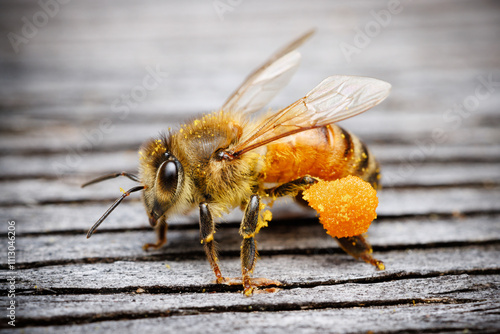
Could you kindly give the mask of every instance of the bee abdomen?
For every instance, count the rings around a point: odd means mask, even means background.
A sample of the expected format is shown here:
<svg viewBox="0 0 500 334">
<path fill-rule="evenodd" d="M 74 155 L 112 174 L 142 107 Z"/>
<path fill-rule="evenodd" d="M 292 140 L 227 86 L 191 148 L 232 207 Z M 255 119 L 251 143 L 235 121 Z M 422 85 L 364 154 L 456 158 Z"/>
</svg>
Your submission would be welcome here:
<svg viewBox="0 0 500 334">
<path fill-rule="evenodd" d="M 370 183 L 374 188 L 378 188 L 379 178 L 379 170 L 378 163 L 363 143 L 355 136 L 338 126 L 334 125 L 329 125 L 295 134 L 289 137 L 287 142 L 279 143 L 272 143 L 267 146 L 266 163 L 262 171 L 264 182 L 272 182 L 283 183 L 292 181 L 306 175 L 317 177 L 329 181 L 338 179 L 350 175 L 355 175 Z"/>
<path fill-rule="evenodd" d="M 337 126 L 331 126 L 331 131 L 339 130 L 345 146 L 345 152 L 349 151 L 348 154 L 344 154 L 347 163 L 346 167 L 348 174 L 357 176 L 371 184 L 375 189 L 379 189 L 380 173 L 380 168 L 377 161 L 373 155 L 362 141 L 342 128 Z"/>
</svg>

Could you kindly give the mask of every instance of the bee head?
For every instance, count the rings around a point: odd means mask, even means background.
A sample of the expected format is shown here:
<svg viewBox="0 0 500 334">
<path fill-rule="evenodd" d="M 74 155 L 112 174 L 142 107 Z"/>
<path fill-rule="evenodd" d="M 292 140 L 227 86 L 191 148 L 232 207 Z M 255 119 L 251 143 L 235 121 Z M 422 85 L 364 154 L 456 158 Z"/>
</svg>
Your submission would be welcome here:
<svg viewBox="0 0 500 334">
<path fill-rule="evenodd" d="M 168 149 L 168 140 L 165 139 L 152 141 L 146 144 L 140 152 L 141 156 L 141 178 L 146 186 L 143 198 L 144 202 L 149 218 L 150 224 L 155 227 L 159 220 L 163 217 L 165 213 L 175 205 L 179 196 L 182 192 L 184 181 L 184 170 L 181 163 Z"/>
</svg>

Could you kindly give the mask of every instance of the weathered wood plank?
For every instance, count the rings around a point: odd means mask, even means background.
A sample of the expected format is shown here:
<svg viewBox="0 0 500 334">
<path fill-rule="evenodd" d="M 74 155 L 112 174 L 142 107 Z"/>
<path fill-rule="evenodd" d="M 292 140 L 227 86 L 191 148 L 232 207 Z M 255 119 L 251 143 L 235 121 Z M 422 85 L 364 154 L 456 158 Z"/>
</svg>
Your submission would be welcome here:
<svg viewBox="0 0 500 334">
<path fill-rule="evenodd" d="M 167 114 L 164 122 L 154 122 L 147 124 L 125 124 L 113 119 L 113 115 L 104 114 L 96 119 L 95 125 L 83 127 L 75 124 L 29 131 L 29 137 L 25 132 L 15 133 L 5 133 L 0 135 L 0 152 L 4 154 L 49 153 L 80 154 L 89 150 L 100 150 L 129 149 L 138 150 L 141 144 L 148 139 L 156 136 L 170 127 L 174 128 L 178 126 L 179 122 L 169 123 Z M 368 143 L 379 141 L 397 144 L 404 144 L 416 146 L 419 142 L 425 147 L 438 144 L 432 137 L 432 131 L 439 128 L 444 131 L 443 139 L 439 139 L 439 144 L 444 142 L 448 145 L 487 145 L 500 142 L 500 136 L 496 128 L 485 125 L 478 126 L 470 119 L 454 132 L 450 130 L 451 124 L 444 121 L 441 114 L 428 116 L 399 114 L 382 116 L 378 114 L 374 111 L 345 122 L 345 127 Z M 111 123 L 104 128 L 99 128 L 99 122 L 103 119 L 111 119 Z M 61 131 L 65 131 L 64 141 L 61 140 Z"/>
<path fill-rule="evenodd" d="M 19 224 L 17 231 L 20 235 L 30 233 L 47 233 L 71 231 L 75 233 L 80 233 L 87 230 L 111 204 L 112 200 L 108 201 L 103 201 L 95 203 L 70 203 L 22 206 L 9 206 L 2 208 L 2 214 L 9 219 L 15 219 Z M 468 203 L 467 199 L 457 202 L 458 197 L 447 197 L 446 194 L 452 194 L 457 189 L 451 189 L 439 198 L 440 202 L 435 205 L 426 212 L 420 209 L 417 204 L 410 202 L 406 208 L 401 207 L 402 199 L 398 199 L 397 203 L 394 203 L 394 207 L 388 204 L 384 207 L 382 203 L 378 212 L 379 218 L 377 224 L 392 216 L 419 214 L 431 214 L 423 220 L 428 219 L 437 213 L 448 215 L 470 210 L 498 212 L 498 206 L 495 206 L 495 192 L 487 192 L 482 199 L 490 202 L 489 206 L 484 203 L 478 207 L 471 206 L 465 207 L 463 203 Z M 131 200 L 123 204 L 108 217 L 100 229 L 109 231 L 116 230 L 149 228 L 147 217 L 142 204 L 137 200 Z M 307 219 L 315 216 L 315 212 L 294 203 L 289 200 L 276 202 L 272 209 L 274 221 Z M 169 223 L 172 227 L 189 225 L 198 226 L 198 214 L 196 210 L 188 215 L 179 215 L 172 217 Z M 235 223 L 240 222 L 242 214 L 238 208 L 223 217 L 223 221 Z M 434 196 L 435 192 L 430 189 L 423 189 L 422 193 Z M 414 202 L 420 201 L 421 197 L 415 197 Z M 421 219 L 416 219 L 417 225 Z M 459 206 L 452 207 L 452 203 Z M 416 208 L 420 211 L 412 211 Z"/>
<path fill-rule="evenodd" d="M 472 246 L 449 248 L 420 249 L 408 251 L 392 251 L 381 254 L 386 266 L 386 271 L 377 271 L 370 265 L 354 260 L 346 254 L 277 255 L 271 256 L 262 256 L 253 276 L 271 278 L 282 282 L 286 288 L 306 288 L 325 285 L 343 285 L 349 283 L 368 283 L 387 282 L 392 280 L 434 277 L 443 275 L 497 273 L 500 268 L 497 260 L 500 253 L 500 248 L 497 244 L 488 246 Z M 63 266 L 52 266 L 30 269 L 16 270 L 16 291 L 20 294 L 42 292 L 46 294 L 58 293 L 63 294 L 129 293 L 141 288 L 147 292 L 164 294 L 184 292 L 221 291 L 235 291 L 241 288 L 214 284 L 214 276 L 205 258 L 155 261 L 118 261 L 111 263 L 79 264 L 67 264 Z M 240 276 L 240 260 L 233 258 L 222 258 L 222 273 L 228 277 Z M 7 283 L 1 282 L 0 286 L 5 290 Z"/>
<path fill-rule="evenodd" d="M 75 322 L 101 322 L 105 320 L 127 320 L 132 315 L 142 317 L 182 316 L 194 313 L 227 312 L 235 311 L 242 312 L 262 311 L 269 312 L 280 312 L 292 309 L 311 308 L 347 309 L 357 307 L 370 307 L 387 305 L 398 306 L 422 306 L 426 303 L 433 304 L 462 304 L 464 308 L 487 299 L 498 305 L 500 301 L 497 293 L 500 282 L 500 275 L 491 275 L 479 276 L 463 274 L 464 275 L 449 275 L 429 278 L 399 279 L 371 284 L 347 283 L 340 285 L 325 285 L 307 288 L 292 288 L 272 294 L 258 294 L 251 298 L 246 298 L 239 293 L 138 294 L 132 292 L 107 295 L 93 294 L 69 295 L 20 295 L 18 312 L 19 316 L 18 323 L 19 327 L 32 326 L 38 324 L 63 324 Z M 393 294 L 398 296 L 395 301 Z"/>
<path fill-rule="evenodd" d="M 173 316 L 166 318 L 159 318 L 122 321 L 111 321 L 94 324 L 41 327 L 30 328 L 30 333 L 44 333 L 48 330 L 52 333 L 65 333 L 69 331 L 73 333 L 104 332 L 139 332 L 144 330 L 150 333 L 164 333 L 166 329 L 173 332 L 191 332 L 218 333 L 226 331 L 237 333 L 289 333 L 291 328 L 301 333 L 333 332 L 338 333 L 365 333 L 381 327 L 387 328 L 387 332 L 429 332 L 440 331 L 450 333 L 477 332 L 488 333 L 496 333 L 498 329 L 498 316 L 490 310 L 490 306 L 485 302 L 478 302 L 466 307 L 462 305 L 450 305 L 418 304 L 414 307 L 409 304 L 397 307 L 393 306 L 367 307 L 343 309 L 336 309 L 271 312 L 251 312 L 247 313 L 231 312 L 216 314 L 197 314 L 186 317 Z"/>
<path fill-rule="evenodd" d="M 436 331 L 454 333 L 472 332 L 493 333 L 498 332 L 498 316 L 490 309 L 491 305 L 486 302 L 478 302 L 466 307 L 462 305 L 437 305 L 424 303 L 413 306 L 409 303 L 396 308 L 395 306 L 366 307 L 342 309 L 329 309 L 308 311 L 258 312 L 230 312 L 218 314 L 197 314 L 187 317 L 180 317 L 176 316 L 164 318 L 143 319 L 126 321 L 114 321 L 76 326 L 59 326 L 29 328 L 32 333 L 46 333 L 47 329 L 52 333 L 65 333 L 69 331 L 73 333 L 104 332 L 123 332 L 128 331 L 137 332 L 145 330 L 149 333 L 164 333 L 166 329 L 173 332 L 181 332 L 186 331 L 210 333 L 219 333 L 224 331 L 242 333 L 289 333 L 291 327 L 302 333 L 332 332 L 341 333 L 369 332 L 379 327 L 388 328 L 387 332 L 432 332 Z"/>
<path fill-rule="evenodd" d="M 485 162 L 475 163 L 471 161 L 467 162 L 433 163 L 426 162 L 427 159 L 432 159 L 436 156 L 441 159 L 447 159 L 440 156 L 433 151 L 429 155 L 415 147 L 409 146 L 404 149 L 392 150 L 393 155 L 384 154 L 384 148 L 376 147 L 376 153 L 380 151 L 383 177 L 382 182 L 384 187 L 399 186 L 426 186 L 463 185 L 487 183 L 500 183 L 500 146 L 496 152 L 493 147 L 487 148 L 483 151 L 490 151 L 492 160 L 499 158 L 498 162 Z M 57 154 L 49 157 L 45 155 L 25 156 L 4 156 L 0 161 L 0 179 L 8 180 L 12 178 L 56 178 L 60 177 L 69 178 L 73 176 L 81 180 L 86 177 L 89 179 L 96 176 L 119 171 L 136 171 L 138 164 L 137 152 L 131 151 L 123 151 L 121 152 L 97 153 L 84 154 L 80 157 L 69 154 Z M 468 156 L 461 154 L 461 160 L 474 159 L 478 153 L 472 153 Z M 443 150 L 447 158 L 455 154 L 452 148 L 449 153 Z M 482 157 L 487 160 L 487 153 Z M 391 159 L 389 163 L 385 162 L 386 159 Z M 398 159 L 402 160 L 398 163 L 394 163 Z M 52 161 L 48 166 L 47 160 Z M 418 154 L 418 159 L 413 155 Z M 374 153 L 377 158 L 380 156 Z"/>
<path fill-rule="evenodd" d="M 427 188 L 405 189 L 393 188 L 383 189 L 378 193 L 379 201 L 378 214 L 382 216 L 391 215 L 423 214 L 480 211 L 493 211 L 498 210 L 498 203 L 500 203 L 500 192 L 497 186 L 461 188 Z M 127 189 L 133 185 L 132 181 L 126 180 L 115 180 L 82 189 L 78 185 L 83 183 L 83 179 L 78 184 L 76 180 L 55 182 L 51 180 L 36 179 L 32 180 L 6 181 L 2 182 L 3 188 L 10 190 L 0 194 L 0 205 L 5 206 L 68 203 L 78 201 L 107 201 L 111 204 L 120 195 L 119 188 Z"/>
<path fill-rule="evenodd" d="M 0 46 L 0 154 L 0 208 L 4 217 L 16 220 L 18 270 L 2 273 L 1 288 L 5 292 L 5 274 L 16 274 L 18 310 L 18 332 L 218 332 L 336 332 L 345 333 L 388 332 L 500 332 L 499 272 L 500 132 L 498 81 L 500 76 L 498 4 L 488 1 L 455 1 L 402 3 L 402 10 L 348 62 L 339 43 L 354 43 L 356 30 L 375 20 L 372 13 L 387 8 L 387 1 L 325 1 L 273 3 L 262 1 L 242 2 L 220 20 L 211 2 L 172 4 L 161 1 L 136 2 L 127 0 L 119 6 L 93 0 L 61 5 L 60 9 L 16 55 L 6 39 Z M 339 73 L 377 77 L 394 84 L 390 98 L 374 110 L 344 123 L 345 127 L 366 141 L 383 164 L 386 190 L 380 192 L 379 220 L 369 231 L 376 255 L 388 265 L 381 273 L 343 253 L 314 219 L 314 215 L 286 202 L 276 206 L 275 223 L 257 235 L 262 256 L 254 275 L 282 280 L 288 286 L 276 293 L 243 298 L 238 287 L 217 286 L 198 240 L 197 214 L 178 218 L 171 225 L 168 248 L 145 254 L 139 246 L 153 238 L 137 195 L 114 212 L 93 238 L 85 241 L 85 231 L 130 182 L 118 180 L 83 190 L 78 187 L 83 180 L 110 170 L 136 169 L 136 150 L 143 140 L 195 113 L 217 109 L 244 76 L 280 45 L 315 25 L 319 33 L 301 48 L 304 64 L 290 84 L 270 105 L 275 108 L 291 103 L 328 75 Z M 223 274 L 234 277 L 240 274 L 238 223 L 242 214 L 237 210 L 226 218 L 230 223 L 220 226 L 215 238 L 220 241 Z M 122 121 L 113 110 L 113 103 L 142 83 L 149 67 L 169 73 Z M 38 2 L 6 0 L 0 3 L 3 36 L 20 32 L 26 18 L 41 10 Z M 68 155 L 87 144 L 84 132 L 95 130 L 103 118 L 113 119 L 114 130 L 106 134 L 59 178 L 53 163 L 64 163 Z M 449 110 L 476 97 L 481 78 L 495 81 L 489 92 L 470 113 Z M 442 128 L 448 137 L 438 143 L 432 136 L 432 131 Z M 2 321 L 0 332 L 14 332 Z M 146 293 L 135 293 L 141 287 Z"/>
<path fill-rule="evenodd" d="M 372 143 L 369 148 L 379 160 L 384 164 L 410 164 L 414 161 L 415 168 L 419 168 L 423 164 L 427 162 L 478 162 L 482 161 L 496 163 L 500 162 L 500 146 L 492 143 L 488 145 L 458 145 L 456 146 L 444 144 L 440 145 L 434 145 L 430 142 L 423 148 L 417 145 L 385 144 L 381 144 Z M 417 154 L 417 152 L 423 152 L 418 157 L 410 158 L 410 154 Z"/>
<path fill-rule="evenodd" d="M 146 252 L 141 249 L 142 245 L 155 239 L 153 231 L 139 231 L 121 232 L 126 226 L 114 224 L 113 228 L 120 228 L 119 232 L 98 232 L 89 240 L 85 239 L 86 230 L 91 224 L 84 225 L 80 233 L 64 234 L 46 234 L 31 236 L 22 236 L 24 222 L 17 220 L 19 234 L 16 243 L 18 250 L 16 263 L 28 266 L 39 263 L 53 263 L 59 261 L 81 261 L 90 259 L 153 258 L 164 255 L 170 258 L 177 256 L 205 256 L 199 241 L 199 230 L 195 220 L 180 229 L 173 228 L 169 230 L 167 246 L 159 251 Z M 369 231 L 370 242 L 377 249 L 411 248 L 427 247 L 436 245 L 496 242 L 500 240 L 499 215 L 492 216 L 478 216 L 455 219 L 417 219 L 385 220 L 374 222 Z M 322 227 L 314 218 L 308 224 L 306 220 L 298 223 L 283 221 L 278 221 L 258 234 L 259 250 L 262 254 L 281 252 L 289 253 L 322 252 L 333 250 L 339 252 L 337 245 L 325 232 Z M 216 235 L 216 239 L 222 252 L 238 256 L 241 239 L 238 233 L 239 223 L 221 224 Z M 144 219 L 134 227 L 148 228 Z M 5 265 L 7 259 L 2 259 L 1 263 Z"/>
</svg>

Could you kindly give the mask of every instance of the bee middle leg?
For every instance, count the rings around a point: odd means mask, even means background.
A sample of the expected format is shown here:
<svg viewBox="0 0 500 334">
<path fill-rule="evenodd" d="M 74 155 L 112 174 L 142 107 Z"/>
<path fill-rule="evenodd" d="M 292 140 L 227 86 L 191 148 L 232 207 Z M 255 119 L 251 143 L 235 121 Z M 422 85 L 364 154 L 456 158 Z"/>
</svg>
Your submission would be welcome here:
<svg viewBox="0 0 500 334">
<path fill-rule="evenodd" d="M 258 232 L 260 205 L 260 199 L 258 195 L 252 195 L 246 207 L 245 212 L 240 227 L 239 232 L 243 239 L 241 246 L 241 261 L 242 275 L 241 282 L 244 288 L 244 294 L 247 296 L 251 296 L 254 292 L 255 288 L 264 286 L 275 285 L 280 286 L 280 282 L 264 278 L 253 278 L 249 276 L 254 270 L 258 255 L 257 249 L 257 245 L 255 240 L 255 236 Z M 276 289 L 270 289 L 266 292 L 272 292 Z"/>
<path fill-rule="evenodd" d="M 220 271 L 216 247 L 216 243 L 214 239 L 215 228 L 215 224 L 211 213 L 207 204 L 203 202 L 199 204 L 200 214 L 200 238 L 202 243 L 209 262 L 215 274 L 217 283 L 223 283 L 225 280 Z"/>
<path fill-rule="evenodd" d="M 298 193 L 319 181 L 319 179 L 309 176 L 305 176 L 289 182 L 288 182 L 273 188 L 265 189 L 265 193 L 271 197 L 274 198 L 286 196 L 296 196 Z"/>
<path fill-rule="evenodd" d="M 253 287 L 251 283 L 250 274 L 254 270 L 257 257 L 257 247 L 255 239 L 255 235 L 258 223 L 260 207 L 260 198 L 256 195 L 252 195 L 247 205 L 242 221 L 239 232 L 243 239 L 241 246 L 241 255 L 242 281 L 245 295 L 251 295 L 253 291 Z"/>
</svg>

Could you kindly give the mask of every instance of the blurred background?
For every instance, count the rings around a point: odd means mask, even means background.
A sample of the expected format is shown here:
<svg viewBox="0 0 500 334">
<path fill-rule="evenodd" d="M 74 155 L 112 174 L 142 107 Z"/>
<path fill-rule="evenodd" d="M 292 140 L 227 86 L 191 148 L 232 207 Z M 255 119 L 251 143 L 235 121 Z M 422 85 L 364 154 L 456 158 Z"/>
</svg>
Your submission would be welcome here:
<svg viewBox="0 0 500 334">
<path fill-rule="evenodd" d="M 45 333 L 146 331 L 153 333 L 173 328 L 197 332 L 272 329 L 311 328 L 310 332 L 375 332 L 493 332 L 498 331 L 498 267 L 500 233 L 500 2 L 491 0 L 400 0 L 301 0 L 279 1 L 249 0 L 160 1 L 54 0 L 1 0 L 0 5 L 0 212 L 4 222 L 16 221 L 16 244 L 16 289 L 18 326 Z M 378 218 L 368 232 L 375 253 L 388 267 L 381 272 L 344 254 L 311 214 L 288 202 L 273 205 L 273 223 L 258 235 L 260 260 L 255 275 L 284 281 L 291 290 L 245 298 L 226 287 L 212 285 L 213 276 L 200 245 L 198 215 L 181 216 L 169 221 L 169 245 L 155 252 L 144 252 L 140 246 L 155 239 L 137 193 L 115 210 L 90 240 L 85 238 L 86 231 L 133 182 L 122 177 L 81 189 L 82 182 L 110 172 L 137 172 L 137 150 L 145 140 L 200 113 L 217 110 L 245 77 L 277 50 L 313 27 L 317 33 L 300 48 L 303 63 L 289 85 L 269 105 L 277 110 L 297 100 L 325 78 L 335 74 L 369 76 L 392 83 L 392 93 L 381 105 L 340 124 L 363 140 L 382 164 L 383 188 L 379 193 Z M 224 275 L 240 275 L 240 238 L 238 231 L 241 214 L 238 210 L 224 219 L 229 223 L 217 231 Z M 0 266 L 8 269 L 5 255 Z"/>
<path fill-rule="evenodd" d="M 76 185 L 96 174 L 124 170 L 135 171 L 137 164 L 136 150 L 144 140 L 199 113 L 216 110 L 248 74 L 279 48 L 311 28 L 318 30 L 311 40 L 301 47 L 302 65 L 290 83 L 269 106 L 276 108 L 284 107 L 302 96 L 327 76 L 338 74 L 369 76 L 388 81 L 394 88 L 384 103 L 363 115 L 344 122 L 345 127 L 366 141 L 384 165 L 384 186 L 389 187 L 429 186 L 494 183 L 500 181 L 497 162 L 500 158 L 500 93 L 500 4 L 494 1 L 286 1 L 209 0 L 205 1 L 91 1 L 41 0 L 41 1 L 1 1 L 0 122 L 0 174 L 5 186 L 23 190 L 3 193 L 1 200 L 7 203 L 38 203 L 86 198 L 111 198 L 117 187 L 96 186 L 95 190 L 75 190 Z"/>
</svg>

